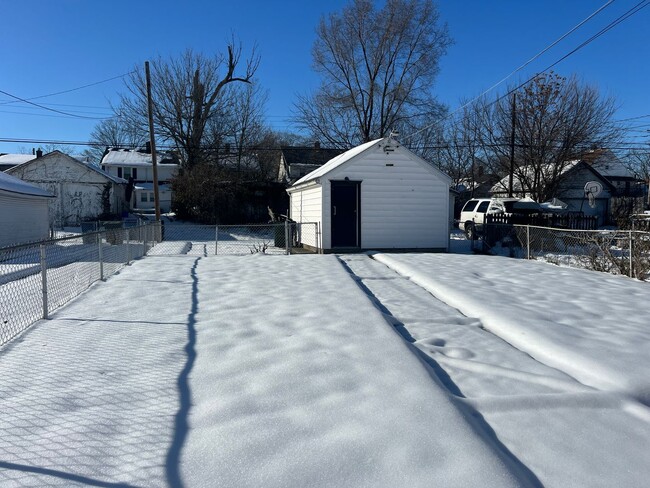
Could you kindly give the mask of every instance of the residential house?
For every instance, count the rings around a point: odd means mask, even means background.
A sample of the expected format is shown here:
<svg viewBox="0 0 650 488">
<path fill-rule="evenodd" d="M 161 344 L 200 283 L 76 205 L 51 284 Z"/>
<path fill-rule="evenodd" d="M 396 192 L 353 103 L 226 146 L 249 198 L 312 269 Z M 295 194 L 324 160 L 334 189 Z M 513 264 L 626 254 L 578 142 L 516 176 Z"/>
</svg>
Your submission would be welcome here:
<svg viewBox="0 0 650 488">
<path fill-rule="evenodd" d="M 0 172 L 0 222 L 0 247 L 46 239 L 49 234 L 49 227 L 48 202 L 54 198 L 53 194 L 37 186 L 25 182 L 8 174 Z"/>
<path fill-rule="evenodd" d="M 302 232 L 297 239 L 306 247 L 320 248 L 327 252 L 339 250 L 394 249 L 447 250 L 449 235 L 450 178 L 435 167 L 404 147 L 393 135 L 361 145 L 330 159 L 327 163 L 296 181 L 287 191 L 290 196 L 290 218 L 297 222 L 316 224 L 321 232 Z"/>
<path fill-rule="evenodd" d="M 113 148 L 108 148 L 105 152 L 100 164 L 102 169 L 112 176 L 124 179 L 132 183 L 132 191 L 127 196 L 132 210 L 150 212 L 155 208 L 154 195 L 153 168 L 151 152 L 147 148 L 138 150 Z M 179 167 L 178 159 L 171 153 L 163 152 L 157 152 L 157 166 L 158 188 L 161 212 L 165 213 L 171 211 L 172 197 L 171 180 L 178 173 Z"/>
<path fill-rule="evenodd" d="M 5 171 L 13 167 L 26 162 L 36 157 L 36 155 L 28 154 L 0 154 L 0 171 Z"/>
<path fill-rule="evenodd" d="M 559 199 L 567 205 L 566 211 L 573 212 L 580 212 L 585 215 L 598 217 L 598 226 L 610 224 L 611 199 L 615 196 L 617 191 L 614 185 L 591 165 L 581 160 L 576 160 L 568 163 L 561 174 L 558 187 L 554 198 Z M 508 197 L 509 176 L 505 176 L 491 188 L 492 197 Z M 520 179 L 514 175 L 513 180 L 513 197 L 523 197 L 527 196 Z M 584 190 L 588 182 L 597 182 L 603 190 L 590 201 L 588 193 Z"/>
<path fill-rule="evenodd" d="M 291 184 L 304 176 L 317 169 L 333 158 L 343 153 L 343 150 L 330 148 L 321 148 L 320 143 L 316 142 L 313 146 L 309 147 L 301 146 L 285 146 L 281 147 L 280 163 L 278 170 L 278 181 L 285 184 Z"/>
<path fill-rule="evenodd" d="M 55 199 L 50 202 L 50 227 L 77 226 L 84 220 L 94 219 L 103 214 L 119 214 L 128 209 L 125 199 L 126 181 L 121 178 L 111 176 L 95 166 L 87 164 L 57 150 L 10 168 L 7 173 L 39 187 L 55 195 Z"/>
</svg>

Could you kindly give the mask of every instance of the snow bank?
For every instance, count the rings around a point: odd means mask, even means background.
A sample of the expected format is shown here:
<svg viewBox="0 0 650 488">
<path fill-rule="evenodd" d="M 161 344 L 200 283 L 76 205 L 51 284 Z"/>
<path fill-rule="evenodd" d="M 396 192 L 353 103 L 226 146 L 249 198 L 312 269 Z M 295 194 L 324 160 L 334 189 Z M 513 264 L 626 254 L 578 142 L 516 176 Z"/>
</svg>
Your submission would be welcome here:
<svg viewBox="0 0 650 488">
<path fill-rule="evenodd" d="M 374 258 L 417 283 L 466 315 L 480 318 L 484 326 L 507 341 L 545 363 L 563 371 L 584 383 L 603 390 L 623 391 L 650 405 L 650 329 L 647 324 L 650 315 L 649 284 L 622 277 L 582 270 L 562 268 L 538 262 L 486 256 L 468 256 L 445 254 L 373 254 Z"/>
</svg>

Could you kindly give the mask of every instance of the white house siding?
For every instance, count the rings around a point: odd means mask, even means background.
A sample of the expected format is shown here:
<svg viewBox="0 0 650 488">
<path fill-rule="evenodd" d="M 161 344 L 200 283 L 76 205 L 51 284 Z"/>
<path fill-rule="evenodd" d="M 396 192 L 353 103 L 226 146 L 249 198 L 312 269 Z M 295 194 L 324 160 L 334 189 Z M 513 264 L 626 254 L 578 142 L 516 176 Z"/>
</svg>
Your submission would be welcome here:
<svg viewBox="0 0 650 488">
<path fill-rule="evenodd" d="M 447 249 L 449 232 L 449 185 L 445 179 L 424 166 L 425 162 L 417 159 L 409 152 L 400 148 L 394 152 L 386 154 L 376 145 L 349 162 L 336 168 L 322 178 L 324 218 L 322 224 L 324 249 L 331 248 L 330 221 L 331 193 L 330 181 L 348 178 L 352 181 L 361 181 L 361 247 L 366 249 L 373 248 L 428 248 Z"/>
<path fill-rule="evenodd" d="M 48 198 L 17 194 L 0 190 L 0 231 L 0 247 L 8 246 L 22 243 L 46 239 L 49 233 L 48 206 Z"/>
<path fill-rule="evenodd" d="M 322 189 L 319 185 L 300 191 L 291 193 L 290 200 L 290 218 L 297 222 L 301 222 L 318 223 L 320 228 L 322 217 Z M 319 248 L 318 237 L 313 229 L 305 230 L 300 234 L 299 239 L 302 244 L 314 247 Z"/>
</svg>

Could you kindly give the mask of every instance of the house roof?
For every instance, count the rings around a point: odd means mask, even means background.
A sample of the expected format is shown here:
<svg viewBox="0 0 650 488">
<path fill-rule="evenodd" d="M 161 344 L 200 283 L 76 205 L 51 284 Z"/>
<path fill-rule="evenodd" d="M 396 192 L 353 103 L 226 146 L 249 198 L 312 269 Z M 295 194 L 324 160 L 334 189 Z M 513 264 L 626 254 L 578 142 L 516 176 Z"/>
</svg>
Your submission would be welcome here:
<svg viewBox="0 0 650 488">
<path fill-rule="evenodd" d="M 382 143 L 387 151 L 393 145 L 393 149 L 403 147 L 392 135 L 390 136 L 373 140 L 355 147 L 331 159 L 325 164 L 296 181 L 291 187 L 292 188 L 317 179 L 337 168 L 343 165 L 357 156 L 378 145 L 381 147 Z M 410 154 L 433 172 L 439 175 L 450 183 L 451 179 L 448 175 L 443 172 L 407 149 L 403 148 Z"/>
<path fill-rule="evenodd" d="M 560 174 L 564 177 L 574 171 L 581 167 L 586 169 L 592 173 L 598 179 L 602 181 L 605 185 L 611 189 L 614 188 L 611 182 L 601 174 L 591 165 L 581 160 L 574 160 L 568 162 Z M 505 175 L 502 179 L 492 186 L 489 193 L 500 193 L 508 191 L 509 181 L 509 175 Z M 513 175 L 513 191 L 517 192 L 522 191 L 522 184 L 520 179 L 517 175 Z"/>
<path fill-rule="evenodd" d="M 73 164 L 78 165 L 90 171 L 94 172 L 111 181 L 118 184 L 125 184 L 128 182 L 121 178 L 116 177 L 109 174 L 93 164 L 85 163 L 60 151 L 55 150 L 39 158 L 35 158 L 25 162 L 10 169 L 9 172 L 17 171 L 29 165 L 38 164 L 49 159 L 53 159 L 57 157 L 63 157 Z"/>
<path fill-rule="evenodd" d="M 127 165 L 135 167 L 144 166 L 152 166 L 152 158 L 151 154 L 140 150 L 113 148 L 109 148 L 102 158 L 100 165 L 112 166 L 110 165 L 121 166 Z M 165 152 L 157 152 L 157 164 L 172 164 L 177 165 L 178 161 L 171 153 Z"/>
<path fill-rule="evenodd" d="M 283 146 L 281 150 L 285 163 L 289 165 L 302 164 L 316 165 L 321 166 L 333 158 L 341 154 L 344 150 L 331 148 L 323 148 L 311 146 Z"/>
<path fill-rule="evenodd" d="M 580 156 L 579 160 L 583 161 L 599 172 L 603 176 L 607 178 L 619 178 L 634 179 L 635 177 L 634 173 L 629 169 L 625 165 L 611 150 L 604 148 L 600 148 L 598 149 L 590 150 Z"/>
<path fill-rule="evenodd" d="M 6 191 L 8 192 L 47 198 L 54 198 L 54 195 L 47 191 L 39 187 L 26 182 L 20 179 L 3 172 L 0 172 L 0 190 Z"/>
<path fill-rule="evenodd" d="M 296 181 L 292 187 L 318 178 L 338 167 L 345 163 L 351 159 L 382 141 L 384 138 L 371 141 L 355 147 L 331 159 L 322 166 L 313 171 Z"/>
<path fill-rule="evenodd" d="M 0 154 L 0 165 L 18 165 L 33 159 L 37 156 L 30 154 Z"/>
</svg>

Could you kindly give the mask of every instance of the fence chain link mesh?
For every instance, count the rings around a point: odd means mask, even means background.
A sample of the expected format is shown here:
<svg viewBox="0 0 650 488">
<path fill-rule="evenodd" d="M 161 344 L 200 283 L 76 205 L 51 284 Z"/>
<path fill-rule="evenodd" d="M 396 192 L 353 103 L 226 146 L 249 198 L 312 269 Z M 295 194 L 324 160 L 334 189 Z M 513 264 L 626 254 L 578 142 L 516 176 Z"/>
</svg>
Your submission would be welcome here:
<svg viewBox="0 0 650 488">
<path fill-rule="evenodd" d="M 519 225 L 505 225 L 491 224 L 486 227 L 483 239 L 486 246 L 494 253 L 545 261 L 553 264 L 624 275 L 640 279 L 650 279 L 650 233 L 630 230 L 578 230 Z"/>
<path fill-rule="evenodd" d="M 149 255 L 171 255 L 178 254 L 208 256 L 213 255 L 244 255 L 261 253 L 266 254 L 288 254 L 312 252 L 318 252 L 319 246 L 318 227 L 316 223 L 309 223 L 279 222 L 281 223 L 238 225 L 198 225 L 178 223 L 169 223 L 164 225 L 162 231 L 162 241 L 155 246 Z"/>
<path fill-rule="evenodd" d="M 218 254 L 243 255 L 260 253 L 269 254 L 282 254 L 318 252 L 320 239 L 317 223 L 287 223 L 211 226 L 176 224 L 153 224 L 124 228 L 114 226 L 102 231 L 64 237 L 43 242 L 10 247 L 0 249 L 0 345 L 7 343 L 35 322 L 79 295 L 97 281 L 110 277 L 132 261 L 146 255 L 201 255 L 206 256 Z"/>
<path fill-rule="evenodd" d="M 150 225 L 121 229 L 113 229 L 18 246 L 0 248 L 0 345 L 9 341 L 39 319 L 47 317 L 49 313 L 77 296 L 98 280 L 106 278 L 114 274 L 131 261 L 144 255 L 155 243 L 155 226 Z"/>
</svg>

